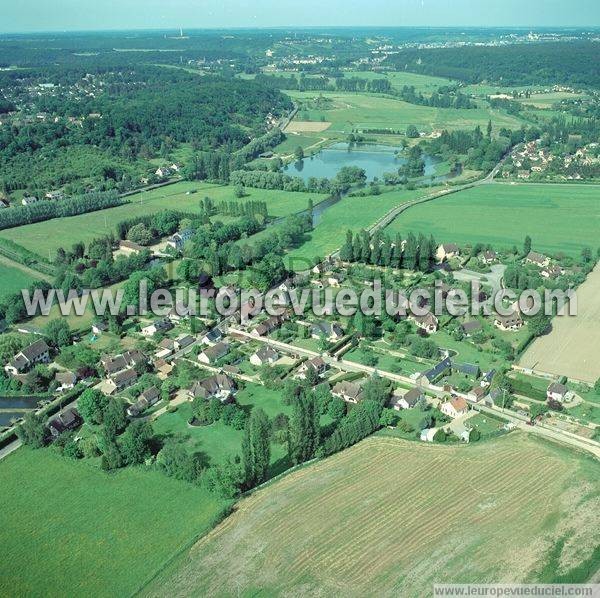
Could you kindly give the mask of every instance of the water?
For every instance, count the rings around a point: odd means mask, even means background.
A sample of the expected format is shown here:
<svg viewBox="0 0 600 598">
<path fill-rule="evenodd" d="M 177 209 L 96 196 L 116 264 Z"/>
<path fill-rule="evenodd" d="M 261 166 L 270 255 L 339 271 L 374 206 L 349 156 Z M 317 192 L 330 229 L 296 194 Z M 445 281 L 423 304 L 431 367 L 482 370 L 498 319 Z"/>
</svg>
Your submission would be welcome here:
<svg viewBox="0 0 600 598">
<path fill-rule="evenodd" d="M 302 161 L 289 164 L 285 168 L 286 174 L 300 177 L 305 181 L 312 177 L 333 179 L 343 166 L 356 166 L 365 170 L 368 181 L 376 177 L 382 179 L 384 172 L 395 172 L 408 160 L 403 156 L 394 155 L 395 148 L 386 145 L 374 144 L 359 144 L 337 143 Z M 425 164 L 425 178 L 435 175 L 435 168 L 440 160 L 424 153 L 423 157 Z M 446 180 L 448 176 L 435 176 L 435 182 Z"/>
<path fill-rule="evenodd" d="M 11 420 L 14 419 L 24 418 L 27 412 L 28 411 L 37 408 L 39 403 L 43 399 L 39 397 L 28 396 L 10 397 L 4 397 L 0 396 L 0 428 L 5 427 L 10 427 L 12 424 Z"/>
</svg>

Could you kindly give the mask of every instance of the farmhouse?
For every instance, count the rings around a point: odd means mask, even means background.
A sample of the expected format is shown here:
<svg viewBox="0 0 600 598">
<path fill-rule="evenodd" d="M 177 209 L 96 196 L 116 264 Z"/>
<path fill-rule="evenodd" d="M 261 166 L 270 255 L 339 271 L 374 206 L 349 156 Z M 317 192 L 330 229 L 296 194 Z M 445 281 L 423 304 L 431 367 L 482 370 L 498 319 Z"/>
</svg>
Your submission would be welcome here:
<svg viewBox="0 0 600 598">
<path fill-rule="evenodd" d="M 442 244 L 437 248 L 436 257 L 439 263 L 443 262 L 449 259 L 456 257 L 460 255 L 460 251 L 459 247 L 455 244 L 449 243 L 451 244 Z"/>
<path fill-rule="evenodd" d="M 544 255 L 534 251 L 530 251 L 525 258 L 525 262 L 535 265 L 542 268 L 547 267 L 550 263 L 550 258 Z"/>
<path fill-rule="evenodd" d="M 568 389 L 563 383 L 554 382 L 548 386 L 547 391 L 547 399 L 559 402 L 563 402 L 568 391 Z"/>
<path fill-rule="evenodd" d="M 457 397 L 443 403 L 440 409 L 444 414 L 454 419 L 458 417 L 467 413 L 469 409 L 468 405 L 465 399 L 461 397 Z"/>
<path fill-rule="evenodd" d="M 315 372 L 320 378 L 327 369 L 327 365 L 321 357 L 315 357 L 303 363 L 300 367 L 297 374 L 297 378 L 305 379 L 308 371 L 311 370 Z"/>
<path fill-rule="evenodd" d="M 195 382 L 188 392 L 191 399 L 200 398 L 208 400 L 213 398 L 217 399 L 223 403 L 229 402 L 233 397 L 237 388 L 234 380 L 225 374 L 217 374 L 201 381 Z"/>
<path fill-rule="evenodd" d="M 217 361 L 229 353 L 229 345 L 225 343 L 220 342 L 212 346 L 208 347 L 202 352 L 198 356 L 198 360 L 203 363 L 208 364 L 213 364 Z"/>
<path fill-rule="evenodd" d="M 258 366 L 275 363 L 279 358 L 279 354 L 272 348 L 266 345 L 265 345 L 259 349 L 251 356 L 249 360 L 253 365 Z"/>
<path fill-rule="evenodd" d="M 394 409 L 397 410 L 407 409 L 415 407 L 418 401 L 425 398 L 425 395 L 423 391 L 420 387 L 416 387 L 404 392 L 404 389 L 396 389 L 392 395 L 391 404 Z"/>
<path fill-rule="evenodd" d="M 338 340 L 344 336 L 344 332 L 340 325 L 335 322 L 331 323 L 326 321 L 320 321 L 311 325 L 311 337 L 317 339 L 325 338 L 330 341 L 334 341 Z"/>
<path fill-rule="evenodd" d="M 342 381 L 335 384 L 332 389 L 331 394 L 335 397 L 342 399 L 346 402 L 355 404 L 359 402 L 363 399 L 362 389 L 359 384 L 346 381 Z"/>
<path fill-rule="evenodd" d="M 11 375 L 17 375 L 30 369 L 37 364 L 49 362 L 49 348 L 45 341 L 40 339 L 19 352 L 15 356 L 4 368 L 7 373 Z"/>
<path fill-rule="evenodd" d="M 167 246 L 172 248 L 177 251 L 182 251 L 184 247 L 185 243 L 191 239 L 193 235 L 193 229 L 185 229 L 187 230 L 180 231 L 176 233 L 167 239 Z"/>
</svg>

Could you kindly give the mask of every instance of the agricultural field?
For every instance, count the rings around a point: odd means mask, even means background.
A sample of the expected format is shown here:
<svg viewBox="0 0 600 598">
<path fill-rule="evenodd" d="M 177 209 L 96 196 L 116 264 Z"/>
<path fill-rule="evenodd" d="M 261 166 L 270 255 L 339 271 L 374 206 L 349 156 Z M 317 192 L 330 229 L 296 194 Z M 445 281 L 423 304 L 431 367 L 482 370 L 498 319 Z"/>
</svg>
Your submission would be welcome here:
<svg viewBox="0 0 600 598">
<path fill-rule="evenodd" d="M 514 432 L 489 442 L 467 446 L 427 446 L 394 438 L 376 437 L 294 473 L 240 501 L 237 511 L 160 574 L 143 593 L 150 596 L 175 595 L 327 595 L 335 593 L 347 596 L 382 595 L 422 596 L 430 593 L 433 582 L 519 582 L 584 581 L 597 565 L 600 468 L 595 460 Z"/>
<path fill-rule="evenodd" d="M 126 204 L 108 209 L 67 218 L 49 220 L 2 231 L 0 236 L 11 240 L 45 257 L 53 258 L 58 247 L 71 244 L 77 241 L 88 242 L 95 238 L 115 232 L 117 223 L 133 217 L 155 213 L 167 209 L 196 213 L 200 211 L 199 202 L 205 197 L 209 197 L 216 203 L 235 199 L 234 187 L 192 182 L 181 182 L 131 196 Z M 258 200 L 267 202 L 269 214 L 275 217 L 285 216 L 306 209 L 310 198 L 315 204 L 324 199 L 324 195 L 273 190 L 247 189 L 247 196 L 241 201 Z M 186 195 L 189 190 L 196 190 L 196 194 Z"/>
<path fill-rule="evenodd" d="M 600 336 L 600 266 L 596 266 L 594 270 L 577 290 L 577 316 L 561 316 L 553 318 L 551 332 L 536 339 L 521 358 L 519 365 L 526 368 L 568 377 L 593 384 L 600 376 L 600 361 L 595 354 Z"/>
<path fill-rule="evenodd" d="M 3 558 L 0 563 L 0 595 L 35 595 L 58 596 L 66 592 L 71 596 L 100 596 L 131 595 L 171 558 L 213 527 L 228 505 L 200 488 L 169 478 L 160 473 L 131 468 L 108 474 L 87 464 L 58 456 L 49 449 L 34 451 L 22 448 L 0 462 Z"/>
<path fill-rule="evenodd" d="M 414 207 L 400 215 L 386 230 L 392 235 L 397 231 L 430 234 L 439 242 L 454 242 L 460 245 L 478 243 L 488 243 L 498 250 L 522 246 L 524 237 L 528 234 L 532 239 L 534 249 L 541 252 L 563 253 L 575 256 L 586 246 L 596 249 L 598 245 L 598 230 L 600 219 L 599 186 L 585 186 L 536 184 L 491 184 L 466 190 Z"/>
<path fill-rule="evenodd" d="M 388 97 L 362 93 L 323 92 L 322 97 L 332 100 L 328 109 L 300 108 L 296 120 L 303 121 L 330 122 L 331 126 L 319 134 L 330 137 L 346 135 L 356 130 L 373 129 L 389 129 L 404 132 L 409 124 L 415 125 L 421 132 L 430 132 L 436 129 L 457 129 L 472 128 L 478 125 L 485 129 L 490 118 L 497 128 L 504 127 L 518 129 L 523 124 L 521 120 L 497 110 L 487 108 L 467 109 L 437 108 L 412 104 Z M 288 91 L 287 93 L 297 102 L 312 100 L 317 94 L 313 92 Z"/>
<path fill-rule="evenodd" d="M 25 266 L 12 261 L 0 255 L 0 297 L 16 292 L 28 287 L 34 282 L 42 279 L 43 275 Z"/>
</svg>

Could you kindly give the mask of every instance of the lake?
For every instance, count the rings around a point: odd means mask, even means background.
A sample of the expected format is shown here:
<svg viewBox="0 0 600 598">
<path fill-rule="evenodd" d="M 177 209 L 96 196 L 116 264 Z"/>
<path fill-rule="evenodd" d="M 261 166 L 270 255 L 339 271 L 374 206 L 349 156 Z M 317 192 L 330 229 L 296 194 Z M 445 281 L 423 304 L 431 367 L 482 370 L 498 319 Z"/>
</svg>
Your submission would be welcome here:
<svg viewBox="0 0 600 598">
<path fill-rule="evenodd" d="M 288 165 L 283 169 L 288 175 L 301 177 L 305 181 L 312 177 L 333 179 L 343 166 L 356 166 L 365 170 L 368 181 L 376 177 L 381 178 L 385 172 L 394 172 L 408 160 L 404 157 L 394 155 L 394 147 L 378 144 L 352 144 L 340 142 L 322 150 L 316 154 L 294 163 Z M 424 153 L 423 158 L 425 162 L 425 178 L 436 174 L 435 169 L 440 160 Z M 437 182 L 445 180 L 448 176 L 440 176 L 435 178 Z"/>
</svg>

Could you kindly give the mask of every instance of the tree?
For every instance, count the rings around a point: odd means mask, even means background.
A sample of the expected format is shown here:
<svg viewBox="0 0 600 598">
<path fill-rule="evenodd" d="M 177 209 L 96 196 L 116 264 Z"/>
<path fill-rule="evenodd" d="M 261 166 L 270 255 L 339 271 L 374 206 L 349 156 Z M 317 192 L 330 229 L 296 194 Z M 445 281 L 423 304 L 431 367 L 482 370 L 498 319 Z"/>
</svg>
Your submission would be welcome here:
<svg viewBox="0 0 600 598">
<path fill-rule="evenodd" d="M 596 394 L 600 395 L 600 378 L 595 382 L 594 386 L 594 390 Z"/>
<path fill-rule="evenodd" d="M 202 460 L 196 455 L 190 455 L 186 449 L 185 446 L 173 439 L 169 439 L 165 444 L 157 456 L 157 463 L 160 469 L 167 475 L 174 478 L 192 483 L 196 482 L 200 477 L 202 473 Z"/>
<path fill-rule="evenodd" d="M 148 422 L 137 421 L 130 424 L 120 438 L 120 451 L 125 463 L 131 465 L 143 463 L 150 454 L 150 442 L 153 436 L 152 429 Z"/>
<path fill-rule="evenodd" d="M 475 428 L 470 431 L 469 438 L 469 442 L 476 442 L 480 440 L 481 436 L 481 435 L 480 431 L 476 428 Z"/>
<path fill-rule="evenodd" d="M 5 334 L 0 335 L 0 362 L 7 363 L 23 348 L 24 344 L 22 337 L 16 334 L 9 334 L 5 333 Z"/>
<path fill-rule="evenodd" d="M 68 324 L 65 319 L 54 319 L 49 322 L 44 329 L 44 333 L 50 342 L 57 347 L 61 347 L 69 345 L 71 342 L 71 332 Z"/>
<path fill-rule="evenodd" d="M 109 400 L 108 404 L 104 410 L 103 415 L 103 426 L 106 434 L 114 438 L 114 437 L 122 432 L 126 427 L 128 422 L 126 414 L 126 404 L 121 398 L 114 398 Z"/>
<path fill-rule="evenodd" d="M 47 431 L 45 426 L 43 417 L 34 412 L 30 412 L 25 415 L 24 421 L 17 429 L 17 435 L 22 442 L 34 448 L 40 448 L 45 445 L 47 436 Z"/>
<path fill-rule="evenodd" d="M 302 388 L 302 391 L 294 403 L 294 407 L 290 420 L 288 442 L 288 451 L 292 462 L 296 465 L 314 457 L 319 444 L 320 436 L 318 407 L 313 393 Z"/>
<path fill-rule="evenodd" d="M 528 319 L 528 325 L 531 333 L 536 337 L 538 337 L 544 334 L 548 328 L 550 323 L 550 318 L 542 313 L 541 313 Z"/>
<path fill-rule="evenodd" d="M 409 125 L 406 130 L 406 137 L 411 138 L 419 138 L 419 132 L 416 126 L 414 125 Z"/>
<path fill-rule="evenodd" d="M 527 234 L 524 241 L 523 254 L 526 255 L 530 253 L 532 245 L 532 241 L 531 237 Z"/>
<path fill-rule="evenodd" d="M 295 150 L 294 151 L 294 156 L 297 161 L 299 161 L 303 160 L 305 156 L 303 148 L 301 146 L 297 146 Z"/>
<path fill-rule="evenodd" d="M 244 436 L 242 443 L 242 458 L 244 473 L 244 481 L 247 488 L 251 488 L 265 481 L 267 476 L 270 458 L 270 434 L 269 421 L 265 413 L 261 408 L 251 410 L 251 414 L 245 425 Z"/>
<path fill-rule="evenodd" d="M 81 416 L 86 423 L 97 424 L 102 423 L 105 410 L 108 404 L 108 399 L 101 391 L 89 388 L 82 393 L 78 401 L 78 409 Z"/>
<path fill-rule="evenodd" d="M 243 473 L 241 467 L 235 462 L 230 459 L 222 465 L 210 468 L 205 476 L 207 488 L 211 491 L 216 493 L 221 497 L 229 499 L 234 498 L 239 495 L 240 489 L 243 482 Z"/>
</svg>

